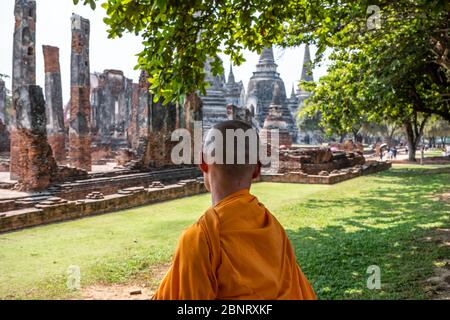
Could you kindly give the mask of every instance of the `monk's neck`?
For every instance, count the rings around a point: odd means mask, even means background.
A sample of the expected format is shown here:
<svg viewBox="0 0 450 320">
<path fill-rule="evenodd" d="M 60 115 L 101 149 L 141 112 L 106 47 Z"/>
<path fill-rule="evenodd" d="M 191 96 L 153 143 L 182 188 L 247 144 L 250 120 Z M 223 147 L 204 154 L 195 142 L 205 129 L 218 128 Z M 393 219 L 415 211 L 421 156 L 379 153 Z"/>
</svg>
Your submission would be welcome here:
<svg viewBox="0 0 450 320">
<path fill-rule="evenodd" d="M 224 199 L 233 194 L 240 191 L 245 190 L 249 190 L 251 185 L 250 183 L 246 184 L 237 184 L 229 185 L 225 183 L 221 184 L 217 183 L 218 184 L 214 184 L 211 186 L 211 190 L 212 206 L 214 207 Z"/>
</svg>

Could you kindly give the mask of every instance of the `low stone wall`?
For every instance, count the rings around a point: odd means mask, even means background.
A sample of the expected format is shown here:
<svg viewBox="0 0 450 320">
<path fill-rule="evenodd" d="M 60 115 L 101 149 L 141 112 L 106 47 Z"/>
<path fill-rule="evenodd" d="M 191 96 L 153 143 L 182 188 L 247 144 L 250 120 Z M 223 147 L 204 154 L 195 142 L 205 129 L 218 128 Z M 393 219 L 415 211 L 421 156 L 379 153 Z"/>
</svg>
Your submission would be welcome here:
<svg viewBox="0 0 450 320">
<path fill-rule="evenodd" d="M 28 227 L 74 219 L 126 209 L 190 196 L 206 192 L 203 181 L 193 179 L 166 186 L 155 181 L 149 188 L 139 187 L 133 187 L 120 190 L 115 194 L 104 196 L 100 191 L 92 192 L 80 200 L 70 201 L 47 194 L 34 198 L 0 201 L 4 212 L 0 212 L 0 233 L 16 230 Z M 257 182 L 299 183 L 310 184 L 333 184 L 361 176 L 387 170 L 391 167 L 391 163 L 381 162 L 374 162 L 325 175 L 308 175 L 302 172 L 292 172 L 285 174 L 263 174 Z"/>
<path fill-rule="evenodd" d="M 59 203 L 52 204 L 50 201 L 44 201 L 33 208 L 24 209 L 2 213 L 0 213 L 0 233 L 45 224 L 80 218 L 100 214 L 116 211 L 159 202 L 177 199 L 206 192 L 203 182 L 199 180 L 186 180 L 173 185 L 166 186 L 161 188 L 131 188 L 123 190 L 118 194 L 106 196 L 102 199 L 91 199 L 72 201 L 65 201 L 61 199 Z"/>
<path fill-rule="evenodd" d="M 135 172 L 128 170 L 123 170 L 116 173 L 105 173 L 91 174 L 89 179 L 70 182 L 55 185 L 44 192 L 28 196 L 14 197 L 7 199 L 0 200 L 0 213 L 14 210 L 18 210 L 32 207 L 37 203 L 51 197 L 59 197 L 68 200 L 74 200 L 83 199 L 92 192 L 99 192 L 105 195 L 109 195 L 117 193 L 120 189 L 143 186 L 148 187 L 153 181 L 159 181 L 168 184 L 173 184 L 181 180 L 196 179 L 202 175 L 197 167 L 182 168 L 151 172 Z M 8 187 L 5 184 L 4 188 Z"/>
<path fill-rule="evenodd" d="M 84 180 L 58 185 L 53 193 L 55 196 L 70 200 L 74 200 L 86 197 L 89 193 L 96 192 L 100 192 L 106 195 L 117 193 L 120 189 L 141 186 L 147 186 L 154 181 L 160 181 L 164 183 L 174 183 L 177 181 L 189 179 L 195 179 L 201 175 L 199 169 L 195 167 L 191 168 L 175 169 L 171 170 L 150 172 L 144 173 L 128 174 L 120 176 L 99 178 L 93 178 L 88 180 Z"/>
<path fill-rule="evenodd" d="M 326 184 L 331 185 L 364 175 L 372 174 L 390 169 L 393 164 L 386 162 L 373 162 L 361 166 L 345 169 L 338 172 L 327 175 L 309 175 L 302 172 L 291 172 L 283 174 L 266 174 L 262 175 L 259 181 L 264 182 L 292 183 L 313 184 Z"/>
</svg>

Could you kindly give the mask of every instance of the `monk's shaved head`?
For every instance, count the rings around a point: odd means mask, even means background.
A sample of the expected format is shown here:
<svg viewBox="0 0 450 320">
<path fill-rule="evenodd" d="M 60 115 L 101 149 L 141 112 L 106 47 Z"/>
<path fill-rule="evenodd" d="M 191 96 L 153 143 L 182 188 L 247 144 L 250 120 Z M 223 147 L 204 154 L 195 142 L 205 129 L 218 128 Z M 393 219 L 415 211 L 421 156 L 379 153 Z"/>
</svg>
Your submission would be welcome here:
<svg viewBox="0 0 450 320">
<path fill-rule="evenodd" d="M 257 165 L 259 160 L 258 156 L 259 152 L 259 137 L 257 131 L 250 125 L 244 122 L 236 120 L 229 120 L 217 124 L 209 130 L 206 136 L 203 151 L 204 158 L 209 165 L 213 165 L 225 175 L 232 177 L 240 178 L 244 176 L 251 176 Z"/>
</svg>

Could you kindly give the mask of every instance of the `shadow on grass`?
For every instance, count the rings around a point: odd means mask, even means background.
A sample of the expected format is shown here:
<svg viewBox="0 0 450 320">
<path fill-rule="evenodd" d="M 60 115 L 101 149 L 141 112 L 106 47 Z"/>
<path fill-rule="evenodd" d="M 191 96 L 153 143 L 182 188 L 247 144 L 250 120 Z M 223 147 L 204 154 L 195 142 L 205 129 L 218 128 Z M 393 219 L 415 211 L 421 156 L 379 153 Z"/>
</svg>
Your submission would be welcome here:
<svg viewBox="0 0 450 320">
<path fill-rule="evenodd" d="M 423 281 L 432 274 L 435 261 L 450 257 L 449 247 L 440 247 L 433 243 L 423 241 L 424 237 L 432 232 L 435 227 L 449 225 L 450 206 L 432 197 L 450 188 L 450 174 L 428 175 L 426 169 L 414 170 L 394 169 L 373 177 L 381 187 L 363 190 L 357 198 L 343 197 L 329 201 L 321 199 L 312 199 L 289 209 L 295 211 L 302 207 L 314 214 L 332 214 L 336 208 L 353 210 L 354 214 L 343 217 L 336 216 L 335 220 L 325 228 L 304 227 L 297 230 L 286 230 L 294 246 L 299 263 L 321 299 L 419 299 L 426 298 L 423 288 Z M 368 290 L 367 285 L 367 268 L 373 264 L 381 268 L 381 282 L 382 286 L 380 290 Z"/>
</svg>

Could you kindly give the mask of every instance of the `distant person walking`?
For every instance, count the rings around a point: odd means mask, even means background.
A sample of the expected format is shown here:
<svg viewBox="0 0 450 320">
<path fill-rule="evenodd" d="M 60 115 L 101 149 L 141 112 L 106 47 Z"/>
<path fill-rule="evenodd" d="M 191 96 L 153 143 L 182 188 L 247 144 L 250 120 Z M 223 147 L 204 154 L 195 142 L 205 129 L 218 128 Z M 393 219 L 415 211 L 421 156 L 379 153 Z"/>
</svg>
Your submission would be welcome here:
<svg viewBox="0 0 450 320">
<path fill-rule="evenodd" d="M 393 150 L 394 149 L 390 148 L 388 150 L 388 160 L 392 160 L 393 158 Z"/>
<path fill-rule="evenodd" d="M 393 158 L 396 159 L 397 157 L 397 148 L 394 146 L 392 150 L 393 154 Z"/>
</svg>

